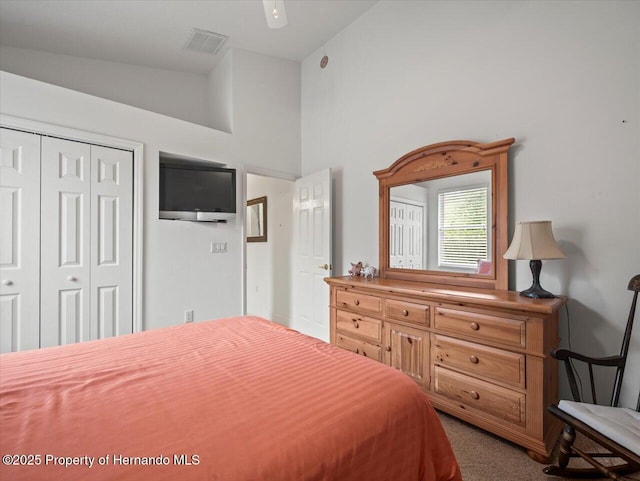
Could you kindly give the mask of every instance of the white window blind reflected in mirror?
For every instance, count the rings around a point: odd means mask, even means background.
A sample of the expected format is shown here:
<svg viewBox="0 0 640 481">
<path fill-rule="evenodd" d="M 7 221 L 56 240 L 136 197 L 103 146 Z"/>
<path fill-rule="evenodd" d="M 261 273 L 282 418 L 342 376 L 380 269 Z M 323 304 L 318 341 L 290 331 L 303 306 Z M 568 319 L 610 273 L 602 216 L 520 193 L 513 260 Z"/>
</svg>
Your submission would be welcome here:
<svg viewBox="0 0 640 481">
<path fill-rule="evenodd" d="M 440 267 L 447 267 L 471 270 L 475 272 L 483 261 L 489 261 L 488 210 L 488 186 L 476 186 L 468 188 L 460 188 L 453 190 L 438 193 L 438 263 Z"/>
</svg>

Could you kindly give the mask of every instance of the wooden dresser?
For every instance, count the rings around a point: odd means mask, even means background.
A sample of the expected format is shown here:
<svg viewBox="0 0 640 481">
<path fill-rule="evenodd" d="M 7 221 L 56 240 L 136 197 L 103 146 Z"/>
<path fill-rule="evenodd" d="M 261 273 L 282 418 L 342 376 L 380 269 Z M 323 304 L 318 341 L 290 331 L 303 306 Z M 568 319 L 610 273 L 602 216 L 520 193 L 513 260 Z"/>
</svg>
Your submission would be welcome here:
<svg viewBox="0 0 640 481">
<path fill-rule="evenodd" d="M 508 261 L 503 256 L 508 247 L 508 152 L 515 139 L 510 138 L 488 143 L 457 140 L 428 145 L 404 154 L 388 168 L 374 172 L 379 182 L 379 278 L 347 277 L 326 278 L 330 288 L 330 336 L 333 344 L 401 370 L 415 380 L 430 396 L 435 407 L 524 447 L 533 459 L 546 463 L 561 431 L 561 424 L 547 412 L 547 406 L 558 401 L 558 366 L 548 352 L 558 347 L 558 311 L 565 302 L 562 298 L 534 299 L 508 290 Z M 443 193 L 458 195 L 476 188 L 482 190 L 485 199 L 475 204 L 464 203 L 451 210 L 444 207 Z M 487 208 L 480 223 L 473 223 L 467 213 L 482 212 L 485 201 Z M 441 215 L 447 212 L 447 222 L 442 221 Z M 397 206 L 404 204 L 411 207 L 403 210 Z"/>
<path fill-rule="evenodd" d="M 546 410 L 549 404 L 557 401 L 557 364 L 548 353 L 558 345 L 558 311 L 565 301 L 561 298 L 547 299 L 532 299 L 520 296 L 516 292 L 451 286 L 404 280 L 354 277 L 337 277 L 324 279 L 330 286 L 330 327 L 331 343 L 360 355 L 382 362 L 407 374 L 430 395 L 434 407 L 525 447 L 531 457 L 541 462 L 546 462 L 562 427 Z"/>
</svg>

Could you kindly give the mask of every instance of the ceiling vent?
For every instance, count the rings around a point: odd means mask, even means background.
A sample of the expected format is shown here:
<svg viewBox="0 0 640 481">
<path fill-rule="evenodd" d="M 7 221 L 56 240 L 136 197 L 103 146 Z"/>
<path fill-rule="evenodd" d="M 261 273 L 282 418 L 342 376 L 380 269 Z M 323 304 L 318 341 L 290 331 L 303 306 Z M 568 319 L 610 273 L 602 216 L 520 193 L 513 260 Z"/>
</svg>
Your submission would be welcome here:
<svg viewBox="0 0 640 481">
<path fill-rule="evenodd" d="M 205 53 L 212 55 L 216 54 L 228 38 L 227 36 L 217 33 L 196 28 L 193 28 L 193 31 L 189 39 L 184 47 L 187 50 Z"/>
</svg>

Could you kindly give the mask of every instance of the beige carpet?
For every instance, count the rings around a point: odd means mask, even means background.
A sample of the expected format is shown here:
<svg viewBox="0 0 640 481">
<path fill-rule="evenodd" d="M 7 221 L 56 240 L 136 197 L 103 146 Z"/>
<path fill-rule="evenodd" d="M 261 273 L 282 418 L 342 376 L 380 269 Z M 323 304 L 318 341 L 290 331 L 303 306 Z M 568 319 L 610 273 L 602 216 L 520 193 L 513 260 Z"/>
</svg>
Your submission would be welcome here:
<svg viewBox="0 0 640 481">
<path fill-rule="evenodd" d="M 464 481 L 556 481 L 570 479 L 545 475 L 542 471 L 545 465 L 536 462 L 529 458 L 524 449 L 448 415 L 439 413 L 441 419 L 454 450 L 461 470 Z M 635 480 L 640 480 L 640 473 L 624 479 Z"/>
</svg>

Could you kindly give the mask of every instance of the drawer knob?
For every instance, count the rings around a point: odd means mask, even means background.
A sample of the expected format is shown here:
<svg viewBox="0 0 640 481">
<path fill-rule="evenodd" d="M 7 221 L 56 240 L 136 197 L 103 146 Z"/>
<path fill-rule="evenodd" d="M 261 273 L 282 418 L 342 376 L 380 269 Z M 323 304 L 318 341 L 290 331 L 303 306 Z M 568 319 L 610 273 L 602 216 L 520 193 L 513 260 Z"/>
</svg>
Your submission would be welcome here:
<svg viewBox="0 0 640 481">
<path fill-rule="evenodd" d="M 475 400 L 478 400 L 480 396 L 478 392 L 474 391 L 471 391 L 470 394 L 471 398 Z"/>
<path fill-rule="evenodd" d="M 356 348 L 355 353 L 358 354 L 359 354 L 359 350 L 360 349 Z"/>
<path fill-rule="evenodd" d="M 386 349 L 387 352 L 391 352 L 391 346 L 387 346 Z"/>
<path fill-rule="evenodd" d="M 479 330 L 479 326 L 476 322 L 472 322 L 471 321 L 470 326 L 471 329 L 476 331 Z"/>
<path fill-rule="evenodd" d="M 479 361 L 478 357 L 474 356 L 476 355 L 471 355 L 469 358 L 470 362 L 474 364 L 477 364 Z"/>
<path fill-rule="evenodd" d="M 357 298 L 355 301 L 354 299 L 354 303 L 356 306 L 360 304 L 360 302 Z"/>
<path fill-rule="evenodd" d="M 357 330 L 359 328 L 359 324 L 357 320 L 354 319 L 354 326 Z"/>
<path fill-rule="evenodd" d="M 402 311 L 402 315 L 404 316 L 408 316 L 409 313 L 408 310 L 404 309 Z"/>
</svg>

